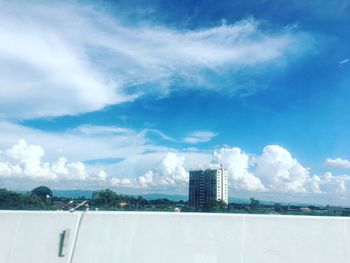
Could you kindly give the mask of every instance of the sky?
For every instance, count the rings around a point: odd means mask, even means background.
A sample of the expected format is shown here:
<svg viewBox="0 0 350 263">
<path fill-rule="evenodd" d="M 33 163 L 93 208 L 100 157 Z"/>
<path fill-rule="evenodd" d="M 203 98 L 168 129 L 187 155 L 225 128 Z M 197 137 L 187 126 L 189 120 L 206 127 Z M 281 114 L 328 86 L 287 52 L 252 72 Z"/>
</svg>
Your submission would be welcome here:
<svg viewBox="0 0 350 263">
<path fill-rule="evenodd" d="M 39 185 L 46 185 L 54 189 L 93 189 L 109 188 L 127 194 L 160 193 L 186 195 L 188 191 L 188 172 L 192 169 L 214 168 L 222 164 L 229 174 L 229 197 L 245 198 L 254 197 L 263 200 L 341 205 L 350 205 L 350 89 L 350 2 L 346 0 L 282 1 L 265 0 L 215 1 L 204 0 L 180 1 L 139 0 L 117 1 L 0 1 L 0 187 L 16 190 L 29 190 Z"/>
</svg>

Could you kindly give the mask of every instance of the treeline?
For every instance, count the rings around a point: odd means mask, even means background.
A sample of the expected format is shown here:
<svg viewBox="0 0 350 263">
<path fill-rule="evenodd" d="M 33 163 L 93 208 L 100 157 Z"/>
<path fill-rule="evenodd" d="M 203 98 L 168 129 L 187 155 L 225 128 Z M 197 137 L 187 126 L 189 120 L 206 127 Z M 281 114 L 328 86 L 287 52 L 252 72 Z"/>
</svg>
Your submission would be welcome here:
<svg viewBox="0 0 350 263">
<path fill-rule="evenodd" d="M 175 201 L 167 199 L 158 199 L 150 200 L 146 199 L 141 196 L 137 197 L 133 196 L 117 194 L 117 193 L 109 189 L 94 191 L 91 198 L 82 197 L 74 198 L 67 198 L 54 196 L 52 190 L 44 186 L 40 186 L 27 193 L 19 193 L 5 189 L 0 189 L 0 209 L 5 210 L 71 210 L 78 206 L 79 206 L 78 210 L 82 210 L 87 209 L 92 210 L 127 211 L 170 211 L 193 212 L 232 212 L 226 204 L 222 202 L 216 202 L 212 203 L 210 208 L 203 209 L 199 211 L 189 207 L 188 201 Z"/>
<path fill-rule="evenodd" d="M 166 199 L 160 199 L 148 200 L 140 196 L 136 197 L 134 196 L 122 195 L 118 194 L 113 191 L 109 189 L 104 189 L 106 190 L 95 191 L 92 196 L 90 204 L 92 208 L 97 208 L 103 210 L 140 210 L 173 211 L 177 208 L 181 208 L 189 211 L 188 202 L 186 201 L 174 201 Z"/>
<path fill-rule="evenodd" d="M 82 203 L 85 203 L 78 209 L 101 210 L 112 210 L 116 211 L 121 210 L 127 210 L 131 211 L 135 210 L 164 211 L 192 211 L 188 206 L 188 201 L 175 201 L 164 199 L 147 200 L 141 196 L 136 197 L 127 195 L 120 195 L 109 189 L 94 191 L 91 198 L 82 197 L 74 198 L 59 197 L 55 196 L 50 188 L 43 186 L 39 186 L 31 191 L 24 193 L 20 193 L 8 190 L 4 188 L 0 190 L 0 210 L 70 210 Z"/>
<path fill-rule="evenodd" d="M 5 189 L 0 189 L 0 209 L 19 210 L 51 210 L 52 206 L 52 192 L 49 188 L 43 187 L 38 187 L 27 193 L 19 193 Z"/>
<path fill-rule="evenodd" d="M 255 198 L 251 198 L 249 203 L 229 203 L 228 205 L 219 201 L 214 202 L 207 208 L 197 211 L 189 207 L 188 201 L 174 201 L 166 199 L 161 199 L 149 200 L 139 196 L 120 195 L 109 189 L 94 191 L 91 198 L 82 197 L 74 198 L 58 197 L 53 195 L 52 190 L 44 186 L 39 186 L 31 191 L 24 193 L 20 193 L 4 189 L 0 189 L 0 210 L 64 210 L 68 211 L 77 210 L 97 210 L 120 211 L 170 211 L 193 212 L 208 212 L 231 213 L 271 214 L 297 215 L 340 216 L 350 216 L 350 209 L 341 207 L 327 206 L 322 207 L 311 205 L 307 206 L 289 205 L 277 203 L 273 204 L 264 204 Z"/>
</svg>

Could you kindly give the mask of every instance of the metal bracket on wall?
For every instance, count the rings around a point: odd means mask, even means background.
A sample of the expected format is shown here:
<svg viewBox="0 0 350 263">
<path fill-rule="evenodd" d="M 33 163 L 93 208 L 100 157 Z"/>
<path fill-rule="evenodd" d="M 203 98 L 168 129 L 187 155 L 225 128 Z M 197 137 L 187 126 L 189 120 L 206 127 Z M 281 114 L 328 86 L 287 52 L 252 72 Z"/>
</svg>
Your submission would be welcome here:
<svg viewBox="0 0 350 263">
<path fill-rule="evenodd" d="M 70 229 L 65 229 L 60 233 L 59 250 L 58 256 L 60 257 L 64 257 L 65 256 L 67 252 L 67 248 L 69 247 Z"/>
</svg>

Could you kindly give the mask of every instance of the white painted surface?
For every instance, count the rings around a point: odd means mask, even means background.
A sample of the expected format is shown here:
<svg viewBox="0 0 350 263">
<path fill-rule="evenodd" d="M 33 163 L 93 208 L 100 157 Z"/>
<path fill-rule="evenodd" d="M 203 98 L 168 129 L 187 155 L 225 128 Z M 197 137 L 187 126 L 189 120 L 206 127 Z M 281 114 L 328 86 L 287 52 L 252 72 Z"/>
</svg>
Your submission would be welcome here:
<svg viewBox="0 0 350 263">
<path fill-rule="evenodd" d="M 59 246 L 60 234 L 64 229 L 68 228 L 74 231 L 79 214 L 75 214 L 54 212 L 25 212 L 21 211 L 15 212 L 8 211 L 4 212 L 0 212 L 0 263 L 67 263 L 68 257 L 59 257 Z M 67 248 L 67 252 L 71 253 L 71 247 L 72 243 L 71 241 Z"/>
<path fill-rule="evenodd" d="M 169 213 L 124 212 L 93 212 L 83 213 L 79 230 L 76 232 L 74 228 L 77 223 L 79 213 L 29 212 L 6 212 L 0 212 L 0 262 L 20 263 L 25 262 L 66 262 L 72 256 L 72 263 L 101 263 L 105 262 L 132 263 L 188 263 L 238 262 L 243 263 L 331 263 L 348 263 L 350 259 L 350 218 L 289 216 L 205 214 Z M 58 251 L 59 233 L 67 228 L 72 228 L 71 238 L 76 237 L 76 244 L 74 253 L 62 258 L 58 258 Z"/>
<path fill-rule="evenodd" d="M 246 217 L 246 222 L 244 260 L 241 262 L 278 263 L 284 262 L 287 263 L 297 263 L 301 262 L 310 263 L 341 263 L 350 262 L 350 222 L 349 218 L 310 217 L 286 216 L 269 217 L 259 216 Z"/>
<path fill-rule="evenodd" d="M 97 213 L 84 215 L 74 257 L 79 262 L 89 263 L 93 262 L 148 263 L 165 262 L 169 263 L 202 262 L 227 262 L 234 255 L 239 255 L 242 244 L 242 217 L 237 217 L 232 221 L 232 217 L 212 215 L 192 215 L 177 213 Z"/>
</svg>

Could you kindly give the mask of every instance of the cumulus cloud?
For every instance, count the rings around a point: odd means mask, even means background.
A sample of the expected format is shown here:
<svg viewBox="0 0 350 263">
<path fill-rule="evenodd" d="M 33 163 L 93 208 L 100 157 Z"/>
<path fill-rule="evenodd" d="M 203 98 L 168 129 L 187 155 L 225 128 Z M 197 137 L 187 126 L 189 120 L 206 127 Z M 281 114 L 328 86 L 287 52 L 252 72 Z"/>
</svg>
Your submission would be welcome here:
<svg viewBox="0 0 350 263">
<path fill-rule="evenodd" d="M 137 178 L 137 183 L 140 187 L 161 186 L 179 186 L 184 185 L 188 183 L 189 177 L 188 173 L 183 166 L 185 158 L 184 156 L 179 156 L 174 153 L 168 153 L 157 167 L 151 170 L 147 171 L 144 175 Z"/>
<path fill-rule="evenodd" d="M 335 159 L 327 158 L 325 162 L 326 165 L 330 167 L 337 168 L 350 169 L 350 161 L 345 159 L 337 158 Z"/>
<path fill-rule="evenodd" d="M 212 166 L 216 166 L 221 165 L 228 170 L 231 190 L 255 191 L 259 191 L 275 193 L 298 194 L 319 194 L 336 195 L 340 198 L 349 196 L 350 179 L 350 175 L 338 175 L 336 176 L 329 172 L 322 175 L 311 175 L 309 168 L 305 167 L 286 149 L 278 145 L 266 145 L 261 154 L 247 154 L 237 147 L 231 148 L 222 148 L 214 152 Z M 345 168 L 346 162 L 335 159 L 328 162 L 333 166 L 339 167 L 339 163 Z"/>
<path fill-rule="evenodd" d="M 312 194 L 337 195 L 339 198 L 348 196 L 348 189 L 350 185 L 350 176 L 346 175 L 334 175 L 328 172 L 320 176 L 311 174 L 310 169 L 304 166 L 286 149 L 278 145 L 267 145 L 263 149 L 261 154 L 249 154 L 237 147 L 226 147 L 216 150 L 212 155 L 211 162 L 208 154 L 197 158 L 208 158 L 207 163 L 201 165 L 200 169 L 213 168 L 217 168 L 221 166 L 228 171 L 229 179 L 229 188 L 230 192 L 240 191 L 287 194 L 295 195 L 300 194 Z M 186 160 L 191 168 L 193 168 L 194 163 L 191 155 L 188 155 L 187 160 L 183 154 L 167 153 L 160 163 L 154 165 L 154 168 L 148 170 L 141 176 L 137 177 L 133 176 L 129 179 L 123 178 L 113 179 L 112 185 L 139 188 L 145 188 L 160 189 L 166 187 L 174 187 L 179 189 L 183 186 L 188 184 L 188 169 L 184 166 Z"/>
<path fill-rule="evenodd" d="M 286 149 L 280 146 L 276 145 L 269 145 L 264 147 L 262 155 L 256 157 L 256 166 L 255 173 L 258 177 L 262 179 L 266 187 L 273 190 L 281 192 L 305 192 L 308 190 L 306 189 L 308 182 L 309 176 L 309 170 L 301 165 Z"/>
<path fill-rule="evenodd" d="M 137 130 L 114 126 L 103 126 L 83 125 L 61 132 L 42 131 L 9 122 L 0 120 L 0 149 L 10 149 L 18 141 L 18 137 L 23 138 L 32 145 L 42 145 L 41 148 L 45 147 L 45 153 L 41 160 L 45 160 L 52 165 L 57 162 L 57 156 L 63 156 L 67 160 L 79 161 L 84 164 L 88 173 L 98 177 L 100 182 L 104 182 L 104 187 L 113 186 L 140 187 L 137 183 L 137 177 L 142 176 L 148 171 L 156 169 L 167 154 L 169 152 L 177 152 L 172 148 L 156 144 L 153 139 L 170 141 L 173 143 L 175 139 L 169 137 L 160 131 L 147 129 Z M 199 151 L 195 149 L 182 150 L 178 155 L 185 157 L 184 165 L 186 171 L 190 168 L 206 167 L 210 160 L 210 153 L 206 151 Z M 18 176 L 14 177 L 14 174 L 22 174 L 19 170 L 18 161 L 11 160 L 12 167 L 4 163 L 9 161 L 0 159 L 1 171 L 5 174 L 12 175 L 12 178 L 18 178 Z M 97 188 L 96 184 L 86 181 L 85 187 Z M 115 162 L 89 162 L 92 160 L 113 160 L 119 160 Z M 56 182 L 55 187 L 68 187 L 60 182 Z M 22 187 L 21 183 L 16 182 L 14 187 Z M 109 175 L 104 181 L 104 173 Z M 126 180 L 119 181 L 127 178 L 130 182 Z M 116 178 L 112 181 L 110 178 Z"/>
<path fill-rule="evenodd" d="M 185 158 L 169 151 L 163 158 L 155 167 L 150 170 L 146 171 L 143 175 L 129 179 L 130 178 L 114 178 L 110 179 L 110 184 L 114 186 L 124 187 L 143 188 L 164 188 L 173 187 L 178 188 L 183 186 L 187 184 L 189 179 L 188 173 L 184 167 L 184 162 Z"/>
<path fill-rule="evenodd" d="M 218 151 L 214 152 L 213 164 L 221 164 L 226 170 L 227 168 L 231 184 L 234 189 L 253 191 L 266 191 L 291 193 L 306 192 L 308 191 L 310 177 L 309 170 L 301 165 L 287 150 L 280 146 L 276 145 L 269 145 L 264 148 L 262 154 L 258 155 L 247 154 L 237 147 L 231 148 L 223 148 Z"/>
<path fill-rule="evenodd" d="M 215 73 L 227 68 L 236 69 L 242 66 L 251 66 L 284 61 L 288 54 L 301 51 L 308 40 L 308 35 L 287 28 L 274 32 L 261 29 L 258 22 L 252 19 L 245 20 L 229 25 L 219 25 L 215 27 L 190 30 L 170 29 L 159 25 L 155 26 L 148 25 L 126 26 L 117 19 L 90 6 L 75 2 L 67 3 L 56 2 L 52 3 L 40 2 L 23 3 L 3 1 L 0 4 L 0 96 L 1 100 L 0 113 L 10 117 L 25 118 L 74 114 L 98 110 L 106 106 L 132 100 L 145 93 L 156 92 L 167 93 L 174 79 L 184 79 L 182 87 L 187 87 L 186 83 L 199 82 L 201 87 L 206 87 L 207 80 L 205 76 L 208 71 Z M 138 88 L 153 83 L 153 88 L 144 89 Z M 235 92 L 235 87 L 230 87 L 230 92 Z"/>
<path fill-rule="evenodd" d="M 198 143 L 207 142 L 213 139 L 217 134 L 213 132 L 209 131 L 198 131 L 193 133 L 189 136 L 184 138 L 183 141 L 187 143 L 194 144 Z"/>
<path fill-rule="evenodd" d="M 319 189 L 319 193 L 322 193 L 335 194 L 340 197 L 343 198 L 348 195 L 349 195 L 348 190 L 350 186 L 350 176 L 348 175 L 342 175 L 334 176 L 331 172 L 327 172 L 322 176 L 314 176 L 317 182 L 317 186 Z"/>
<path fill-rule="evenodd" d="M 88 173 L 85 165 L 81 162 L 68 162 L 66 158 L 61 157 L 56 161 L 51 163 L 43 161 L 45 153 L 44 149 L 39 145 L 34 145 L 28 144 L 25 140 L 21 140 L 9 149 L 1 156 L 0 163 L 0 178 L 19 179 L 44 180 L 52 181 L 73 180 L 79 181 L 90 180 L 106 180 L 107 175 L 104 171 L 100 171 L 97 176 L 93 176 Z"/>
<path fill-rule="evenodd" d="M 135 183 L 131 180 L 127 178 L 121 178 L 123 179 L 117 178 L 111 178 L 110 180 L 110 184 L 113 186 L 129 186 L 136 187 Z"/>
<path fill-rule="evenodd" d="M 212 154 L 211 161 L 209 153 L 185 152 L 157 152 L 131 156 L 111 167 L 112 173 L 110 177 L 105 170 L 106 166 L 87 167 L 80 161 L 69 162 L 64 156 L 52 161 L 46 161 L 46 153 L 41 145 L 28 144 L 25 140 L 21 140 L 8 149 L 1 152 L 0 157 L 0 179 L 16 181 L 16 180 L 47 181 L 54 182 L 58 186 L 73 182 L 78 182 L 86 187 L 93 188 L 97 185 L 105 187 L 123 187 L 139 189 L 152 189 L 157 191 L 163 189 L 185 192 L 189 178 L 188 169 L 196 168 L 195 164 L 202 162 L 200 169 L 223 167 L 228 170 L 230 192 L 242 191 L 277 194 L 276 193 L 292 195 L 301 194 L 305 195 L 312 194 L 322 195 L 328 197 L 333 196 L 340 199 L 347 200 L 350 196 L 349 190 L 350 184 L 350 175 L 337 175 L 327 172 L 322 175 L 312 175 L 309 169 L 305 167 L 286 149 L 277 145 L 266 145 L 261 154 L 249 154 L 237 147 L 230 148 L 226 147 L 217 150 Z M 120 129 L 106 129 L 110 132 L 120 133 Z M 98 129 L 93 132 L 99 133 Z"/>
<path fill-rule="evenodd" d="M 259 178 L 249 171 L 250 162 L 250 158 L 248 154 L 244 153 L 240 148 L 235 147 L 233 148 L 223 148 L 219 150 L 214 152 L 213 164 L 219 164 L 229 171 L 228 172 L 230 182 L 229 182 L 231 186 L 236 189 L 242 189 L 252 191 L 266 190 L 265 186 L 264 186 Z"/>
</svg>

